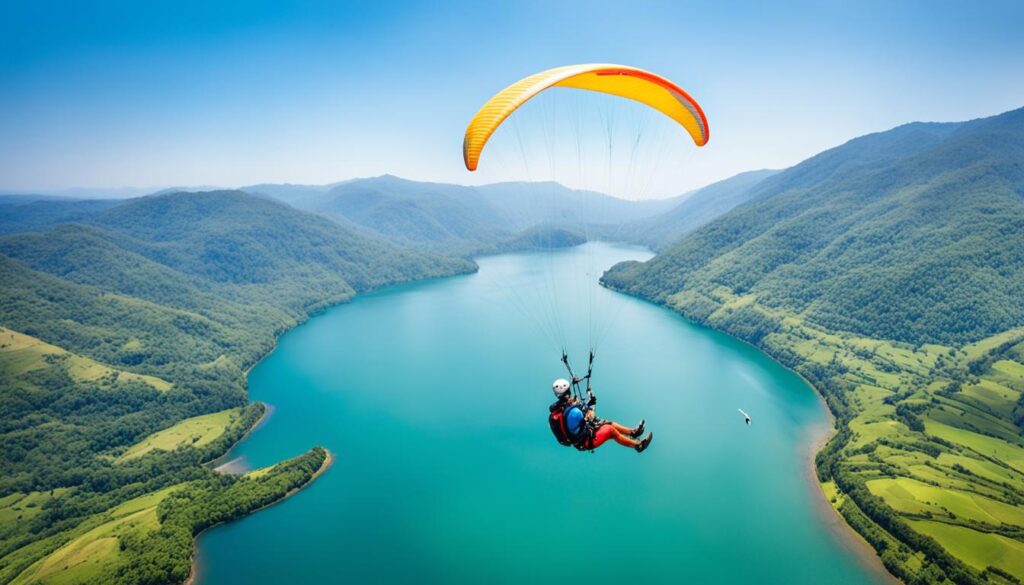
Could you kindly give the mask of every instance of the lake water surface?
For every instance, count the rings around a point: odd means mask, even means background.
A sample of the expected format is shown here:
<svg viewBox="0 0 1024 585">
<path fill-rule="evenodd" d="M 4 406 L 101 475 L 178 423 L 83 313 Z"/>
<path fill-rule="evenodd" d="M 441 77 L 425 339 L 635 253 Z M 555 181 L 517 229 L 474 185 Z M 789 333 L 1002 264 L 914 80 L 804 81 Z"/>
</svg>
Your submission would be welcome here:
<svg viewBox="0 0 1024 585">
<path fill-rule="evenodd" d="M 278 348 L 249 375 L 250 397 L 273 406 L 271 419 L 232 452 L 253 467 L 267 466 L 321 444 L 335 455 L 334 467 L 298 495 L 252 516 L 209 531 L 199 539 L 198 584 L 271 583 L 487 583 L 564 584 L 578 578 L 642 585 L 653 583 L 867 583 L 876 578 L 828 526 L 808 477 L 808 442 L 827 425 L 825 410 L 811 388 L 758 351 L 726 336 L 692 325 L 665 309 L 597 287 L 599 273 L 620 260 L 649 258 L 643 249 L 594 243 L 577 248 L 542 254 L 515 254 L 479 259 L 479 274 L 391 288 L 327 311 L 283 336 Z M 545 333 L 563 331 L 582 368 L 590 331 L 608 331 L 599 347 L 594 379 L 601 416 L 630 424 L 645 416 L 656 439 L 643 455 L 610 443 L 592 455 L 558 446 L 545 422 L 552 379 L 563 376 L 557 348 Z M 560 330 L 545 308 L 559 307 Z M 738 407 L 751 414 L 754 424 L 745 427 Z"/>
</svg>

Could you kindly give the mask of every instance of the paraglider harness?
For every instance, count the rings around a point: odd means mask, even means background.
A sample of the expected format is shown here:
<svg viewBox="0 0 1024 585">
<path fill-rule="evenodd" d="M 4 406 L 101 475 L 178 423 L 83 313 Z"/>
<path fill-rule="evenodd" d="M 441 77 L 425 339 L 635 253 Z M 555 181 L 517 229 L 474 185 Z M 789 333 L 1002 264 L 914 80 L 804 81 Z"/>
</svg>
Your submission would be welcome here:
<svg viewBox="0 0 1024 585">
<path fill-rule="evenodd" d="M 597 400 L 593 393 L 591 384 L 594 356 L 593 350 L 589 355 L 587 374 L 581 377 L 576 375 L 569 362 L 567 354 L 563 351 L 561 360 L 569 372 L 571 383 L 572 395 L 576 398 L 575 402 L 567 400 L 559 399 L 549 407 L 549 424 L 557 441 L 564 446 L 572 446 L 581 451 L 593 451 L 592 442 L 595 430 L 603 422 L 596 419 L 589 419 L 585 415 L 578 433 L 575 437 L 569 433 L 566 420 L 569 412 L 572 408 L 580 408 L 585 414 L 596 405 Z M 583 381 L 587 382 L 585 388 L 581 387 Z M 584 391 L 588 397 L 584 399 Z"/>
</svg>

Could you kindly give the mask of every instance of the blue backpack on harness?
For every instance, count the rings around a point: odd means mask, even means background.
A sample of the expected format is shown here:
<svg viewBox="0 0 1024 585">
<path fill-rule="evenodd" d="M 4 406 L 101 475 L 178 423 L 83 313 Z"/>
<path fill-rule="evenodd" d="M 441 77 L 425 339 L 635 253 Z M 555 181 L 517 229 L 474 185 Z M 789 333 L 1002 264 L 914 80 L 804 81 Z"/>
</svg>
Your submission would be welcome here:
<svg viewBox="0 0 1024 585">
<path fill-rule="evenodd" d="M 550 412 L 549 417 L 549 425 L 557 441 L 564 446 L 576 446 L 575 442 L 568 431 L 567 420 L 568 411 L 573 408 L 573 404 L 568 404 L 561 401 L 557 401 L 549 407 Z"/>
</svg>

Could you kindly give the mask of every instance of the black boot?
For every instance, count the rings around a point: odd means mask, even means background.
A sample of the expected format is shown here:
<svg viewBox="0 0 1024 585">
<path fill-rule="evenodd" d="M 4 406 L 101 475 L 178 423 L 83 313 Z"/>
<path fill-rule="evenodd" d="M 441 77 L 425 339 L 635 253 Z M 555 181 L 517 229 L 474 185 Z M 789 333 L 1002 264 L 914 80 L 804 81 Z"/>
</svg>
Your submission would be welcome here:
<svg viewBox="0 0 1024 585">
<path fill-rule="evenodd" d="M 645 428 L 645 421 L 643 418 L 638 425 L 634 429 L 629 436 L 634 439 L 643 435 Z"/>
<path fill-rule="evenodd" d="M 646 438 L 645 438 L 635 447 L 634 447 L 637 452 L 640 453 L 647 449 L 651 442 L 653 437 L 653 433 L 649 433 Z"/>
</svg>

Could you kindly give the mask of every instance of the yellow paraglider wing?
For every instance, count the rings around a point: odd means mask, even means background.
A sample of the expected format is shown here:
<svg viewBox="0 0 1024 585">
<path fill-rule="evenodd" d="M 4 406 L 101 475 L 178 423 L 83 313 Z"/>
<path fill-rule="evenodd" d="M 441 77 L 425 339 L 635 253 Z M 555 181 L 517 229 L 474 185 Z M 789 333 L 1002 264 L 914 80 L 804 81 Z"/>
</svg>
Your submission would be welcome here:
<svg viewBox="0 0 1024 585">
<path fill-rule="evenodd" d="M 600 92 L 633 100 L 647 105 L 664 114 L 684 127 L 698 146 L 704 146 L 708 139 L 708 124 L 701 107 L 685 91 L 661 76 L 633 67 L 604 64 L 587 64 L 554 68 L 525 78 L 509 86 L 488 100 L 471 121 L 466 130 L 463 147 L 465 164 L 468 170 L 475 171 L 483 148 L 491 136 L 507 117 L 528 100 L 550 87 L 565 87 Z"/>
</svg>

